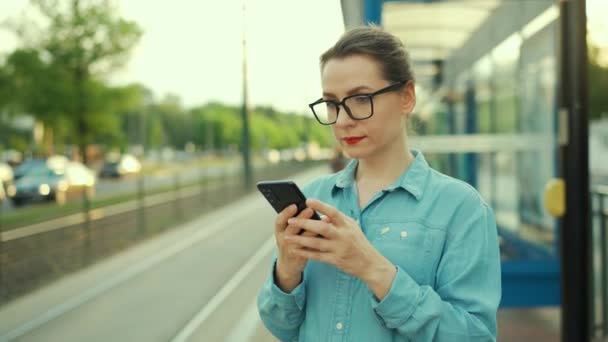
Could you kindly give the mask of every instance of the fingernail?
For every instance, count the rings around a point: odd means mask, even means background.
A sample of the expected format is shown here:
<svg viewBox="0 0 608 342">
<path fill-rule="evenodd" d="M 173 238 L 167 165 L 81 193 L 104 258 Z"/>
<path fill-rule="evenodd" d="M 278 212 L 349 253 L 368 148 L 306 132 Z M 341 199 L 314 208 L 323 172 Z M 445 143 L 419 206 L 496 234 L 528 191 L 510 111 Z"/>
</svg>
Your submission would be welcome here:
<svg viewBox="0 0 608 342">
<path fill-rule="evenodd" d="M 288 224 L 294 224 L 296 221 L 297 220 L 293 218 L 289 218 L 291 219 L 288 219 Z"/>
</svg>

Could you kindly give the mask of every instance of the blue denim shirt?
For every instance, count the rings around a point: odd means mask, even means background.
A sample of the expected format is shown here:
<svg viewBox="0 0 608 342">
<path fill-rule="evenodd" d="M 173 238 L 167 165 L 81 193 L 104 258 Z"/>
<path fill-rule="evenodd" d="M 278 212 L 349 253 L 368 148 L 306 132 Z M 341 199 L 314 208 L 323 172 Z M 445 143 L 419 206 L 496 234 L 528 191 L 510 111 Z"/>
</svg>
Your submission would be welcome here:
<svg viewBox="0 0 608 342">
<path fill-rule="evenodd" d="M 396 266 L 397 272 L 388 294 L 379 302 L 365 283 L 331 265 L 313 261 L 308 262 L 303 275 L 303 281 L 290 293 L 282 292 L 274 282 L 274 261 L 268 278 L 258 295 L 258 309 L 265 326 L 281 341 L 440 341 L 451 342 L 496 340 L 496 314 L 501 295 L 500 259 L 495 219 L 492 211 L 472 186 L 432 170 L 419 151 L 413 151 L 416 159 L 395 183 L 375 195 L 363 209 L 359 209 L 357 192 L 354 176 L 358 161 L 353 161 L 341 172 L 319 178 L 302 189 L 308 198 L 316 198 L 334 206 L 357 221 L 370 243 Z"/>
</svg>

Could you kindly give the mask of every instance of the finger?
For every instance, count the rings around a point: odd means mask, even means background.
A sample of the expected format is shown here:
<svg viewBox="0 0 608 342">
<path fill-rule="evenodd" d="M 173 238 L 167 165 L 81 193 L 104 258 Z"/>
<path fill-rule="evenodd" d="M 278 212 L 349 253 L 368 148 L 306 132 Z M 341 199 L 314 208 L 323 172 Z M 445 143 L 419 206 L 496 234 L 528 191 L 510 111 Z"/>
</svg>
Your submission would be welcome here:
<svg viewBox="0 0 608 342">
<path fill-rule="evenodd" d="M 289 225 L 294 225 L 302 228 L 308 231 L 321 235 L 326 238 L 332 239 L 337 237 L 337 232 L 334 228 L 332 224 L 317 220 L 304 219 L 296 218 L 292 218 L 288 220 Z"/>
<path fill-rule="evenodd" d="M 336 224 L 340 225 L 345 222 L 343 214 L 339 210 L 332 206 L 318 200 L 313 199 L 309 199 L 306 201 L 307 207 L 308 207 L 319 212 L 328 217 L 330 221 Z"/>
<path fill-rule="evenodd" d="M 322 235 L 319 234 L 311 231 L 303 230 L 299 235 L 306 236 L 310 236 L 321 237 L 322 239 Z M 328 217 L 324 215 L 320 215 L 321 217 L 321 221 L 329 224 L 331 222 Z"/>
<path fill-rule="evenodd" d="M 297 211 L 297 207 L 295 204 L 287 207 L 278 214 L 275 220 L 275 231 L 277 232 L 281 232 L 286 229 L 287 224 L 287 220 L 295 215 Z"/>
<path fill-rule="evenodd" d="M 301 213 L 296 216 L 299 218 L 309 219 L 313 216 L 314 212 L 311 208 L 306 208 L 300 212 Z"/>
<path fill-rule="evenodd" d="M 292 250 L 292 255 L 297 256 L 308 259 L 316 260 L 322 262 L 330 264 L 334 264 L 331 262 L 332 258 L 332 254 L 328 252 L 322 252 L 318 251 L 296 248 Z"/>
<path fill-rule="evenodd" d="M 329 240 L 324 238 L 303 236 L 294 235 L 292 236 L 287 236 L 286 238 L 291 244 L 295 244 L 309 249 L 323 252 L 327 252 L 332 250 L 332 242 Z"/>
<path fill-rule="evenodd" d="M 285 229 L 285 233 L 289 235 L 294 235 L 299 234 L 302 229 L 302 228 L 297 226 L 291 225 L 288 224 L 287 228 Z M 305 208 L 304 210 L 299 213 L 296 217 L 304 219 L 308 219 L 311 218 L 314 212 L 313 210 L 309 208 Z"/>
<path fill-rule="evenodd" d="M 309 236 L 307 237 L 313 236 L 318 237 L 322 237 L 321 235 L 311 231 L 303 230 L 302 231 L 302 232 L 297 235 L 305 236 Z"/>
</svg>

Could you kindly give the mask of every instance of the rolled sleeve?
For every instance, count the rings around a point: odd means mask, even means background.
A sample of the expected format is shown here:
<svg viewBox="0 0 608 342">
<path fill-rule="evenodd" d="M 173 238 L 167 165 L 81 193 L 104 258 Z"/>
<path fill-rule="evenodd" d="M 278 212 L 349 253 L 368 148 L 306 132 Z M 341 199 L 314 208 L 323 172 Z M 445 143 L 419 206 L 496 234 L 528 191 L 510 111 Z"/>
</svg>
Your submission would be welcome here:
<svg viewBox="0 0 608 342">
<path fill-rule="evenodd" d="M 291 341 L 296 340 L 299 334 L 299 328 L 305 318 L 306 288 L 304 279 L 292 292 L 288 293 L 284 292 L 276 285 L 274 277 L 276 264 L 276 258 L 272 264 L 271 272 L 259 293 L 257 299 L 258 311 L 264 324 L 274 336 L 283 341 Z"/>
<path fill-rule="evenodd" d="M 420 286 L 402 269 L 398 266 L 396 266 L 397 271 L 390 288 L 385 297 L 380 302 L 370 290 L 372 308 L 377 318 L 382 324 L 388 328 L 397 328 L 406 322 L 412 315 L 417 305 L 420 295 Z"/>
<path fill-rule="evenodd" d="M 295 288 L 289 293 L 285 292 L 279 288 L 276 282 L 275 276 L 276 261 L 275 261 L 271 270 L 271 276 L 267 280 L 267 285 L 270 289 L 270 297 L 280 306 L 287 308 L 292 308 L 295 304 L 299 310 L 304 310 L 305 302 L 305 290 L 304 281 L 302 280 L 299 285 Z"/>
</svg>

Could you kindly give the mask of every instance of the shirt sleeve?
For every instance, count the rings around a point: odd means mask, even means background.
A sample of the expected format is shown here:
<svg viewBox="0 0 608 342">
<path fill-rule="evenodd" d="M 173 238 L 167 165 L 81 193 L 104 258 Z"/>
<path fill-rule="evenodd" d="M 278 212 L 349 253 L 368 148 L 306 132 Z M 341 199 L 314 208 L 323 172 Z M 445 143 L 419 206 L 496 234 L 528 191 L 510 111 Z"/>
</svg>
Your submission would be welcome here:
<svg viewBox="0 0 608 342">
<path fill-rule="evenodd" d="M 305 280 L 303 278 L 301 283 L 290 293 L 286 293 L 280 289 L 277 285 L 274 277 L 276 264 L 276 257 L 273 262 L 270 274 L 258 294 L 257 301 L 258 310 L 261 318 L 264 324 L 273 335 L 282 341 L 297 341 L 299 334 L 299 329 L 305 317 L 305 301 L 306 297 L 305 288 Z"/>
<path fill-rule="evenodd" d="M 421 286 L 401 268 L 397 267 L 397 272 L 390 289 L 386 296 L 380 301 L 372 295 L 371 306 L 380 322 L 389 329 L 395 329 L 397 333 L 416 341 L 496 341 L 496 312 L 501 298 L 501 285 L 500 258 L 496 224 L 493 211 L 482 201 L 468 209 L 462 210 L 454 216 L 453 224 L 449 227 L 442 257 L 438 266 L 435 287 Z"/>
</svg>

